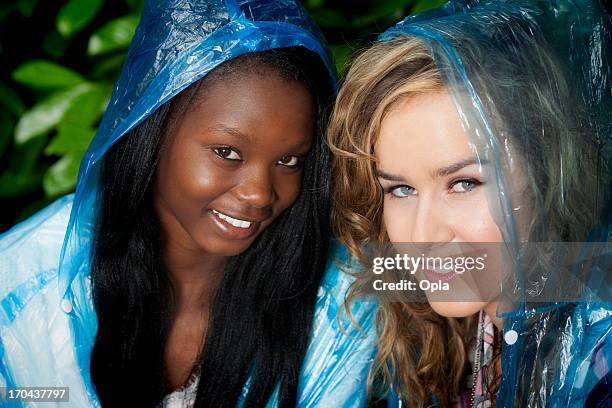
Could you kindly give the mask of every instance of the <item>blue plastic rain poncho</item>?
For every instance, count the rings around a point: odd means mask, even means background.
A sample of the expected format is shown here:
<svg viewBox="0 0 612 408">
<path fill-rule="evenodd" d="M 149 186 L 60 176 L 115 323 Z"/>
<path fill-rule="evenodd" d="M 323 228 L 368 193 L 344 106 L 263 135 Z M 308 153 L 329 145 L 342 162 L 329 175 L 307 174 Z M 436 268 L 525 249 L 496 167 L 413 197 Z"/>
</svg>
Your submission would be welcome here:
<svg viewBox="0 0 612 408">
<path fill-rule="evenodd" d="M 69 403 L 60 406 L 84 407 L 99 406 L 89 373 L 89 361 L 97 326 L 96 314 L 92 304 L 89 273 L 92 232 L 96 215 L 95 201 L 99 186 L 101 159 L 111 145 L 146 118 L 162 104 L 222 63 L 245 53 L 283 47 L 302 46 L 318 54 L 334 78 L 335 68 L 317 28 L 297 1 L 174 0 L 147 2 L 131 45 L 126 62 L 98 131 L 83 159 L 79 173 L 76 194 L 64 197 L 0 237 L 0 386 L 42 386 L 69 387 Z M 303 367 L 299 388 L 299 407 L 362 406 L 365 398 L 363 383 L 374 349 L 372 337 L 349 331 L 355 337 L 346 337 L 338 327 L 336 320 L 349 281 L 330 258 L 328 271 L 320 286 L 311 344 Z M 371 318 L 375 304 L 356 304 L 353 312 L 366 334 L 371 332 Z M 336 258 L 346 257 L 339 246 L 331 250 Z M 275 406 L 274 397 L 269 406 Z"/>
<path fill-rule="evenodd" d="M 496 313 L 503 319 L 502 372 L 497 399 L 497 407 L 553 407 L 612 406 L 612 312 L 610 278 L 612 271 L 610 204 L 612 144 L 612 23 L 598 2 L 585 1 L 453 1 L 438 9 L 407 18 L 381 35 L 381 42 L 405 36 L 421 39 L 430 51 L 460 117 L 464 131 L 485 175 L 489 210 L 503 237 L 508 256 L 502 276 L 502 299 Z M 389 406 L 398 406 L 399 402 L 394 395 Z"/>
</svg>

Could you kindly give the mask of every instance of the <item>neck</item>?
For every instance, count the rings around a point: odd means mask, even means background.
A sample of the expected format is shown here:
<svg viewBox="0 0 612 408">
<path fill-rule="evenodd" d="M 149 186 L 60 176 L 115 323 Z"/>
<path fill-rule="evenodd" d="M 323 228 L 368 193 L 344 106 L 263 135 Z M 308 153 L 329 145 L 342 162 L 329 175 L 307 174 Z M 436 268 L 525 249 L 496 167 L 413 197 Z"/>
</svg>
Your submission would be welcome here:
<svg viewBox="0 0 612 408">
<path fill-rule="evenodd" d="M 208 253 L 196 248 L 187 248 L 169 240 L 165 245 L 164 256 L 164 261 L 174 292 L 177 311 L 198 310 L 207 309 L 211 304 L 221 280 L 227 257 Z"/>
</svg>

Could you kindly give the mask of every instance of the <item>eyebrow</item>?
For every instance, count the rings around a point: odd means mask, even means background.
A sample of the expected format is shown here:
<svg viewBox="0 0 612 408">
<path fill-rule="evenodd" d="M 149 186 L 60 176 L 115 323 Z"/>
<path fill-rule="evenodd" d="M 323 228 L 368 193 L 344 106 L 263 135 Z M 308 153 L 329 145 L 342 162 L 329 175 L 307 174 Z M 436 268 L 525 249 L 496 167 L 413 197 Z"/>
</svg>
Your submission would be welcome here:
<svg viewBox="0 0 612 408">
<path fill-rule="evenodd" d="M 473 157 L 475 158 L 466 159 L 438 169 L 431 173 L 433 178 L 437 178 L 447 176 L 452 174 L 468 166 L 476 164 L 483 165 L 489 164 L 486 160 Z"/>
<path fill-rule="evenodd" d="M 242 132 L 238 129 L 221 124 L 217 124 L 208 128 L 207 131 L 226 133 L 247 141 L 252 143 L 252 136 L 248 134 Z M 305 149 L 306 146 L 309 146 L 309 150 L 314 143 L 314 140 L 304 139 L 304 140 L 294 145 L 286 150 L 300 150 Z"/>
<path fill-rule="evenodd" d="M 252 139 L 250 135 L 244 133 L 235 128 L 220 124 L 219 124 L 212 126 L 207 129 L 209 131 L 220 132 L 229 134 L 238 138 L 243 139 L 250 141 Z"/>
<path fill-rule="evenodd" d="M 432 178 L 437 178 L 447 176 L 452 174 L 466 167 L 474 164 L 485 165 L 488 163 L 486 160 L 475 158 L 470 158 L 449 165 L 436 170 L 431 173 Z M 377 169 L 376 172 L 377 177 L 390 181 L 405 182 L 404 177 L 395 174 L 389 173 L 381 169 Z"/>
<path fill-rule="evenodd" d="M 390 181 L 404 182 L 405 181 L 403 177 L 395 174 L 388 173 L 380 169 L 377 169 L 376 172 L 377 177 L 380 178 Z"/>
</svg>

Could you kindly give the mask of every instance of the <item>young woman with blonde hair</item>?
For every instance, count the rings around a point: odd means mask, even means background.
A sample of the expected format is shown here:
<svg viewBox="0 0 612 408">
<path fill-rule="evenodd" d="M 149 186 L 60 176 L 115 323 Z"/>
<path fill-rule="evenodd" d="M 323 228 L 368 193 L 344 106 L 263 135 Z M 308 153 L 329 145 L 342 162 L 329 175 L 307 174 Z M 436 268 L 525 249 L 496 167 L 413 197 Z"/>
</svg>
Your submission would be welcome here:
<svg viewBox="0 0 612 408">
<path fill-rule="evenodd" d="M 378 42 L 355 58 L 337 99 L 328 136 L 335 157 L 333 227 L 340 240 L 364 266 L 346 302 L 375 291 L 381 302 L 378 318 L 378 354 L 369 380 L 381 374 L 391 390 L 390 405 L 427 406 L 608 406 L 612 398 L 609 385 L 612 356 L 612 311 L 605 283 L 610 271 L 610 169 L 606 163 L 610 155 L 610 71 L 609 59 L 610 20 L 595 3 L 580 2 L 580 24 L 576 2 L 451 2 L 437 12 L 411 17 L 384 33 Z M 380 289 L 380 274 L 372 273 L 370 252 L 388 241 L 401 253 L 409 243 L 424 254 L 441 253 L 441 248 L 468 243 L 500 252 L 504 258 L 489 259 L 485 273 L 467 273 L 447 268 L 423 268 L 411 277 L 420 289 L 424 280 L 448 288 L 446 295 L 411 289 L 397 302 L 397 291 Z M 560 27 L 567 28 L 572 36 L 562 37 Z"/>
</svg>

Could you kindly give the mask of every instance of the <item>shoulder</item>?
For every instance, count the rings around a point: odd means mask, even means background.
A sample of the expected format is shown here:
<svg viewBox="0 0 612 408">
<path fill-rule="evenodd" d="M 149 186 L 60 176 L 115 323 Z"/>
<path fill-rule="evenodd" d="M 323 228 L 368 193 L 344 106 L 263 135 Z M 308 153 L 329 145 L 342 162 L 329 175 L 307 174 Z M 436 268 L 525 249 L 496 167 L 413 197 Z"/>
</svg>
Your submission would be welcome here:
<svg viewBox="0 0 612 408">
<path fill-rule="evenodd" d="M 71 211 L 73 199 L 73 195 L 68 195 L 59 199 L 26 220 L 18 224 L 8 231 L 0 235 L 0 293 L 0 299 L 4 298 L 6 294 L 20 284 L 38 274 L 48 273 L 52 270 L 56 270 L 59 262 L 59 258 Z"/>
<path fill-rule="evenodd" d="M 347 315 L 344 305 L 347 293 L 355 279 L 352 273 L 358 270 L 358 266 L 350 257 L 346 248 L 334 241 L 331 247 L 326 272 L 320 285 L 310 343 L 301 374 L 299 390 L 299 407 L 323 406 L 352 407 L 362 407 L 365 403 L 366 382 L 369 368 L 376 351 L 376 339 L 374 327 L 374 317 L 378 305 L 375 300 L 368 298 L 359 298 L 350 304 L 351 318 Z"/>
<path fill-rule="evenodd" d="M 598 382 L 606 377 L 609 380 L 612 375 L 612 303 L 608 302 L 606 303 L 588 304 L 581 316 L 586 322 L 582 348 L 584 357 L 583 360 L 587 363 L 594 376 L 592 383 Z M 580 333 L 573 333 L 574 336 L 580 336 Z"/>
<path fill-rule="evenodd" d="M 361 296 L 351 301 L 347 306 L 350 312 L 352 319 L 347 316 L 345 304 L 352 286 L 356 280 L 355 276 L 363 270 L 357 260 L 351 257 L 346 247 L 333 240 L 330 247 L 326 270 L 319 287 L 315 317 L 315 330 L 323 324 L 336 329 L 338 322 L 350 329 L 356 329 L 363 325 L 369 329 L 378 306 L 378 302 L 374 296 Z"/>
<path fill-rule="evenodd" d="M 45 313 L 49 304 L 59 305 L 59 298 L 56 290 L 47 290 L 57 287 L 57 271 L 63 242 L 72 205 L 72 195 L 61 198 L 28 219 L 18 224 L 0 236 L 0 302 L 3 306 L 0 310 L 0 328 L 16 325 L 17 317 L 24 315 L 24 311 L 38 308 L 39 313 Z"/>
<path fill-rule="evenodd" d="M 72 207 L 74 194 L 70 194 L 62 197 L 52 203 L 29 218 L 19 223 L 4 233 L 0 234 L 0 251 L 5 251 L 17 248 L 28 242 L 28 238 L 35 238 L 40 237 L 46 233 L 55 233 L 59 230 L 63 229 L 62 236 L 66 229 Z"/>
<path fill-rule="evenodd" d="M 541 366 L 549 365 L 552 369 L 546 383 L 539 382 L 540 376 L 533 378 L 539 380 L 532 383 L 538 389 L 531 389 L 530 393 L 546 391 L 552 406 L 582 407 L 588 399 L 591 403 L 597 398 L 601 398 L 601 384 L 608 382 L 611 376 L 612 360 L 612 304 L 608 302 L 582 302 L 557 304 L 542 311 L 533 311 L 527 318 L 536 324 L 526 326 L 523 335 L 523 350 L 519 353 L 504 353 L 504 362 L 511 372 L 518 372 L 532 366 L 535 360 Z M 503 399 L 516 398 L 516 395 L 505 395 Z M 564 357 L 559 364 L 559 355 Z M 595 403 L 588 406 L 600 406 Z M 514 364 L 520 365 L 513 369 Z"/>
<path fill-rule="evenodd" d="M 573 312 L 572 326 L 568 331 L 565 342 L 569 344 L 575 343 L 577 347 L 573 349 L 572 357 L 576 359 L 576 369 L 568 375 L 574 375 L 573 384 L 575 398 L 576 402 L 585 406 L 601 407 L 608 406 L 612 398 L 609 383 L 612 378 L 612 302 L 598 302 L 596 303 L 584 303 L 575 308 Z"/>
<path fill-rule="evenodd" d="M 334 240 L 331 241 L 326 270 L 320 285 L 326 292 L 332 294 L 338 300 L 343 301 L 351 286 L 355 281 L 356 274 L 361 273 L 362 269 L 360 263 L 352 257 L 346 247 Z M 376 304 L 372 297 L 367 299 L 368 303 Z M 320 290 L 319 294 L 322 294 Z"/>
<path fill-rule="evenodd" d="M 57 297 L 57 291 L 47 291 L 52 282 L 57 282 L 57 272 L 61 250 L 72 206 L 72 195 L 61 198 L 28 219 L 18 224 L 0 236 L 0 301 L 4 306 L 0 311 L 0 326 L 3 327 L 13 323 L 18 315 L 33 303 L 44 302 L 50 297 Z M 55 303 L 59 305 L 59 299 L 54 299 Z M 45 296 L 37 296 L 43 292 Z"/>
<path fill-rule="evenodd" d="M 89 337 L 95 333 L 94 329 L 87 332 L 80 328 L 76 335 L 73 331 L 72 314 L 62 304 L 58 288 L 57 271 L 60 255 L 72 208 L 73 196 L 69 195 L 59 199 L 44 209 L 0 236 L 0 324 L 0 386 L 30 386 L 37 384 L 69 388 L 71 402 L 76 406 L 99 406 L 85 384 L 79 362 L 79 358 L 86 348 Z M 92 315 L 85 312 L 82 305 L 78 313 L 79 320 L 88 318 Z M 80 279 L 74 281 L 84 287 L 85 281 Z"/>
</svg>

